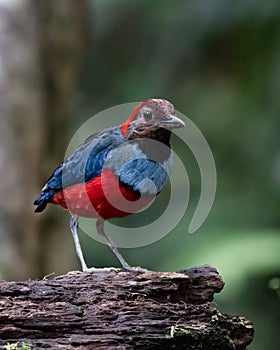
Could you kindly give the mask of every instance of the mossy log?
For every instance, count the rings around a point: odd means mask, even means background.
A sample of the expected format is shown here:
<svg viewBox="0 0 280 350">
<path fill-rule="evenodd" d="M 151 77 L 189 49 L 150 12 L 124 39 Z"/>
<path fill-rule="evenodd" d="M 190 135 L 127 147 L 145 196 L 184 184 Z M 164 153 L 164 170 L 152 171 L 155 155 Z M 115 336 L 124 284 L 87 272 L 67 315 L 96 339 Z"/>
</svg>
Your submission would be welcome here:
<svg viewBox="0 0 280 350">
<path fill-rule="evenodd" d="M 253 338 L 253 327 L 251 322 L 242 317 L 222 314 L 211 304 L 214 294 L 222 290 L 224 283 L 215 269 L 207 265 L 177 272 L 128 272 L 120 270 L 104 270 L 88 272 L 75 271 L 52 279 L 32 280 L 21 282 L 0 282 L 0 345 L 17 342 L 33 349 L 165 349 L 241 350 L 246 348 Z"/>
</svg>

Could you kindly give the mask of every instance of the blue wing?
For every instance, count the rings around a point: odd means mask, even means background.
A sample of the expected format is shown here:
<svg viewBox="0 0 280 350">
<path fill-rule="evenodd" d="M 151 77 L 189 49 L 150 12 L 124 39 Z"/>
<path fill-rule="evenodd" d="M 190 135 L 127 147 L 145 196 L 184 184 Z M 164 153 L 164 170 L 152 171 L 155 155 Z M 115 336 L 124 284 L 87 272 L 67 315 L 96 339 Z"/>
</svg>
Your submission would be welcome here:
<svg viewBox="0 0 280 350">
<path fill-rule="evenodd" d="M 37 211 L 40 211 L 44 209 L 49 198 L 62 189 L 80 183 L 85 183 L 98 176 L 101 172 L 105 161 L 110 151 L 126 141 L 126 140 L 121 133 L 119 127 L 114 127 L 102 131 L 89 137 L 84 143 L 77 148 L 77 150 L 58 166 L 48 180 L 41 193 L 34 201 L 35 205 L 41 205 Z"/>
</svg>

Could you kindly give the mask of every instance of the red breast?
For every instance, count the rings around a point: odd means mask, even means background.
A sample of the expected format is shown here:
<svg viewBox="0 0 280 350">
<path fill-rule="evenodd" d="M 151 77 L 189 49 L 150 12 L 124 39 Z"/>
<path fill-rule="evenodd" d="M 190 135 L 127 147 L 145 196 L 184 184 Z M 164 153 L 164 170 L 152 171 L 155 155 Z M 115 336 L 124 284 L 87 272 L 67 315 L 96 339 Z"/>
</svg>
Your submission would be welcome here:
<svg viewBox="0 0 280 350">
<path fill-rule="evenodd" d="M 85 184 L 80 184 L 69 187 L 56 193 L 52 198 L 52 203 L 60 205 L 66 209 L 70 210 L 74 214 L 85 217 L 96 218 L 100 216 L 104 219 L 128 216 L 133 212 L 138 212 L 144 208 L 153 200 L 153 196 L 141 196 L 139 192 L 135 192 L 131 188 L 121 185 L 118 178 L 112 170 L 104 170 L 101 175 L 97 177 Z"/>
</svg>

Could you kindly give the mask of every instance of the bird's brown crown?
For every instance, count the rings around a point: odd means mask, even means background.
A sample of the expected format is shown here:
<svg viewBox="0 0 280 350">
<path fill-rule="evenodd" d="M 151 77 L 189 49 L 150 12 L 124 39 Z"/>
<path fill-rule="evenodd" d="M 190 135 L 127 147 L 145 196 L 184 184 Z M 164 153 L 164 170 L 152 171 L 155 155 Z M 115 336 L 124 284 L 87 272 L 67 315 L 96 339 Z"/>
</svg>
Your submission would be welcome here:
<svg viewBox="0 0 280 350">
<path fill-rule="evenodd" d="M 142 128 L 148 127 L 155 128 L 166 128 L 170 129 L 184 126 L 184 123 L 179 118 L 175 116 L 175 109 L 172 103 L 164 99 L 149 99 L 145 101 L 140 103 L 135 107 L 130 116 L 125 123 L 120 126 L 121 130 L 124 136 L 127 137 L 127 133 L 129 128 L 133 125 L 137 128 L 141 127 Z"/>
</svg>

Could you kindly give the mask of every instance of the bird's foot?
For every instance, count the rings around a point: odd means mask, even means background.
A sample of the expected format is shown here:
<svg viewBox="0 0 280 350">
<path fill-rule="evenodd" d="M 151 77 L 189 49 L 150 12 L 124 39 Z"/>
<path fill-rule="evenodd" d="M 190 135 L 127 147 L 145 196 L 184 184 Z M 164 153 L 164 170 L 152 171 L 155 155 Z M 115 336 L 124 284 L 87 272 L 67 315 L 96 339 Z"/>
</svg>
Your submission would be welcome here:
<svg viewBox="0 0 280 350">
<path fill-rule="evenodd" d="M 135 267 L 130 266 L 128 267 L 123 268 L 124 271 L 133 272 L 140 272 L 142 273 L 151 272 L 151 270 L 146 269 L 139 266 Z"/>
<path fill-rule="evenodd" d="M 99 272 L 97 273 L 104 272 L 113 272 L 111 271 L 119 272 L 120 270 L 120 268 L 108 267 L 100 268 L 90 267 L 92 268 L 87 267 L 82 269 L 83 272 Z"/>
<path fill-rule="evenodd" d="M 95 272 L 99 273 L 106 272 L 113 272 L 111 271 L 118 272 L 140 272 L 142 273 L 151 272 L 151 270 L 146 269 L 139 266 L 135 267 L 128 266 L 120 268 L 111 267 L 97 268 L 93 267 L 89 268 L 87 267 L 82 269 L 83 272 Z"/>
</svg>

